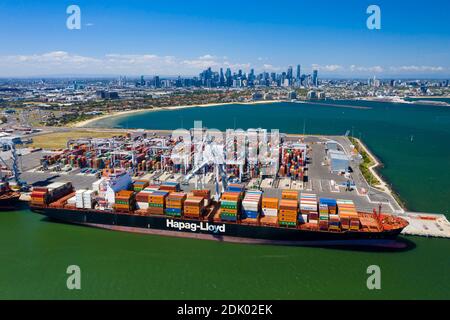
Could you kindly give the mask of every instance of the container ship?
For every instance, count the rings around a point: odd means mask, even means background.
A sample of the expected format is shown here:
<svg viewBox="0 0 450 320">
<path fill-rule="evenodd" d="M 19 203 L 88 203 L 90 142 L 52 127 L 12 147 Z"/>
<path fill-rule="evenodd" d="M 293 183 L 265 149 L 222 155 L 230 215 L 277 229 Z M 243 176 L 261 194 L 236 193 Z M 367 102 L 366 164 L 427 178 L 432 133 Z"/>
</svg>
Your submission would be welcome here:
<svg viewBox="0 0 450 320">
<path fill-rule="evenodd" d="M 108 229 L 141 233 L 232 242 L 270 244 L 331 246 L 338 245 L 351 246 L 355 245 L 376 246 L 395 242 L 396 238 L 409 223 L 405 220 L 395 216 L 378 212 L 359 212 L 352 200 L 321 198 L 312 193 L 300 193 L 295 190 L 283 190 L 281 198 L 268 197 L 260 190 L 246 190 L 244 186 L 239 184 L 230 184 L 217 202 L 212 200 L 210 190 L 193 190 L 183 193 L 178 182 L 165 182 L 158 185 L 150 185 L 148 181 L 142 180 L 132 181 L 130 175 L 123 171 L 104 170 L 102 178 L 94 183 L 89 190 L 74 190 L 70 182 L 64 183 L 54 183 L 44 188 L 34 188 L 31 195 L 31 209 L 37 213 L 58 221 Z"/>
</svg>

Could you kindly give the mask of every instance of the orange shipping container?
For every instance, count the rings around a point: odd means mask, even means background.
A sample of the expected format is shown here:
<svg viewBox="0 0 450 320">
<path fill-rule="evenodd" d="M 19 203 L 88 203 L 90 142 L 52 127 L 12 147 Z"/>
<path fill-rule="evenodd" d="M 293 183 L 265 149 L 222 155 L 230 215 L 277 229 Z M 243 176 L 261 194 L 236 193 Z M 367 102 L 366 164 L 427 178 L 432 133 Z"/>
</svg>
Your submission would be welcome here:
<svg viewBox="0 0 450 320">
<path fill-rule="evenodd" d="M 262 202 L 262 208 L 278 209 L 279 200 L 276 198 L 271 198 L 263 197 Z"/>
</svg>

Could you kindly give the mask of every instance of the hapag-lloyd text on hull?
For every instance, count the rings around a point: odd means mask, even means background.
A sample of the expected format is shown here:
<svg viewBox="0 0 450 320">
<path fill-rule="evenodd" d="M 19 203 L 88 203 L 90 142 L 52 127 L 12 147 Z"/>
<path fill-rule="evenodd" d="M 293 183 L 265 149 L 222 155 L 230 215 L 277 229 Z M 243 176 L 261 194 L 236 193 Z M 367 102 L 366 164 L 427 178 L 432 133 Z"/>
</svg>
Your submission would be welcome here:
<svg viewBox="0 0 450 320">
<path fill-rule="evenodd" d="M 171 219 L 167 219 L 166 222 L 166 227 L 170 228 L 177 229 L 180 231 L 186 230 L 194 232 L 201 231 L 205 231 L 213 233 L 225 233 L 226 228 L 226 224 L 217 225 L 211 224 L 207 222 L 201 222 L 197 223 L 193 222 L 188 222 L 178 221 Z"/>
</svg>

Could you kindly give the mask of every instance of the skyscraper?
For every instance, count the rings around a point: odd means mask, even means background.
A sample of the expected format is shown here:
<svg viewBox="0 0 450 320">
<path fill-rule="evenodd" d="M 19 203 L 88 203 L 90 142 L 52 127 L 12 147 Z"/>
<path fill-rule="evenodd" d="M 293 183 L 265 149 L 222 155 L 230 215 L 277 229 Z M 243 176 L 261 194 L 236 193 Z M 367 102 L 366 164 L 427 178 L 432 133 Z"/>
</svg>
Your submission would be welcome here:
<svg viewBox="0 0 450 320">
<path fill-rule="evenodd" d="M 220 86 L 224 86 L 225 84 L 225 79 L 223 71 L 223 68 L 220 68 L 219 83 Z"/>
<path fill-rule="evenodd" d="M 287 78 L 289 82 L 290 85 L 292 83 L 293 75 L 293 68 L 294 67 L 290 66 L 288 68 L 287 74 Z"/>
<path fill-rule="evenodd" d="M 233 84 L 232 73 L 230 68 L 227 68 L 225 75 L 226 79 L 226 85 L 227 87 L 231 87 Z"/>
<path fill-rule="evenodd" d="M 301 79 L 301 67 L 299 63 L 297 66 L 296 75 L 296 79 L 299 80 Z"/>
<path fill-rule="evenodd" d="M 313 76 L 312 78 L 313 86 L 316 86 L 317 88 L 318 84 L 318 70 L 313 70 Z"/>
<path fill-rule="evenodd" d="M 159 76 L 155 76 L 154 79 L 154 84 L 155 88 L 159 88 L 161 87 L 161 83 L 160 78 Z"/>
</svg>

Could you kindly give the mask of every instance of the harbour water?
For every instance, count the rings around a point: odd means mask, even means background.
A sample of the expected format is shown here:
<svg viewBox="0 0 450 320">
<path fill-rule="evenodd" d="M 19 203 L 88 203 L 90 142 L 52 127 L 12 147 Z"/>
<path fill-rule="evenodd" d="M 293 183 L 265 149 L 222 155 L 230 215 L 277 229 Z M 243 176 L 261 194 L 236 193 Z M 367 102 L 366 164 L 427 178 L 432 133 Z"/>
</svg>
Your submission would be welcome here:
<svg viewBox="0 0 450 320">
<path fill-rule="evenodd" d="M 376 299 L 447 299 L 450 295 L 449 255 L 450 241 L 446 239 L 434 239 L 406 237 L 409 247 L 401 251 L 372 251 L 235 244 L 114 232 L 51 222 L 24 209 L 0 214 L 1 265 L 0 282 L 0 298 L 63 299 L 81 298 L 168 299 L 344 299 L 349 298 Z M 221 129 L 259 127 L 279 129 L 283 132 L 305 132 L 309 134 L 344 134 L 348 130 L 362 139 L 385 164 L 381 172 L 395 188 L 411 210 L 444 213 L 449 213 L 450 181 L 450 108 L 433 106 L 354 101 L 328 101 L 335 106 L 289 103 L 250 105 L 233 105 L 204 108 L 191 108 L 172 111 L 151 112 L 101 120 L 95 125 L 116 127 L 166 129 L 192 126 L 194 120 L 202 120 L 207 127 Z M 75 264 L 82 269 L 82 290 L 70 292 L 66 287 L 66 267 Z M 381 290 L 368 290 L 366 269 L 371 265 L 377 265 L 382 269 Z M 351 108 L 352 104 L 366 108 Z"/>
</svg>

